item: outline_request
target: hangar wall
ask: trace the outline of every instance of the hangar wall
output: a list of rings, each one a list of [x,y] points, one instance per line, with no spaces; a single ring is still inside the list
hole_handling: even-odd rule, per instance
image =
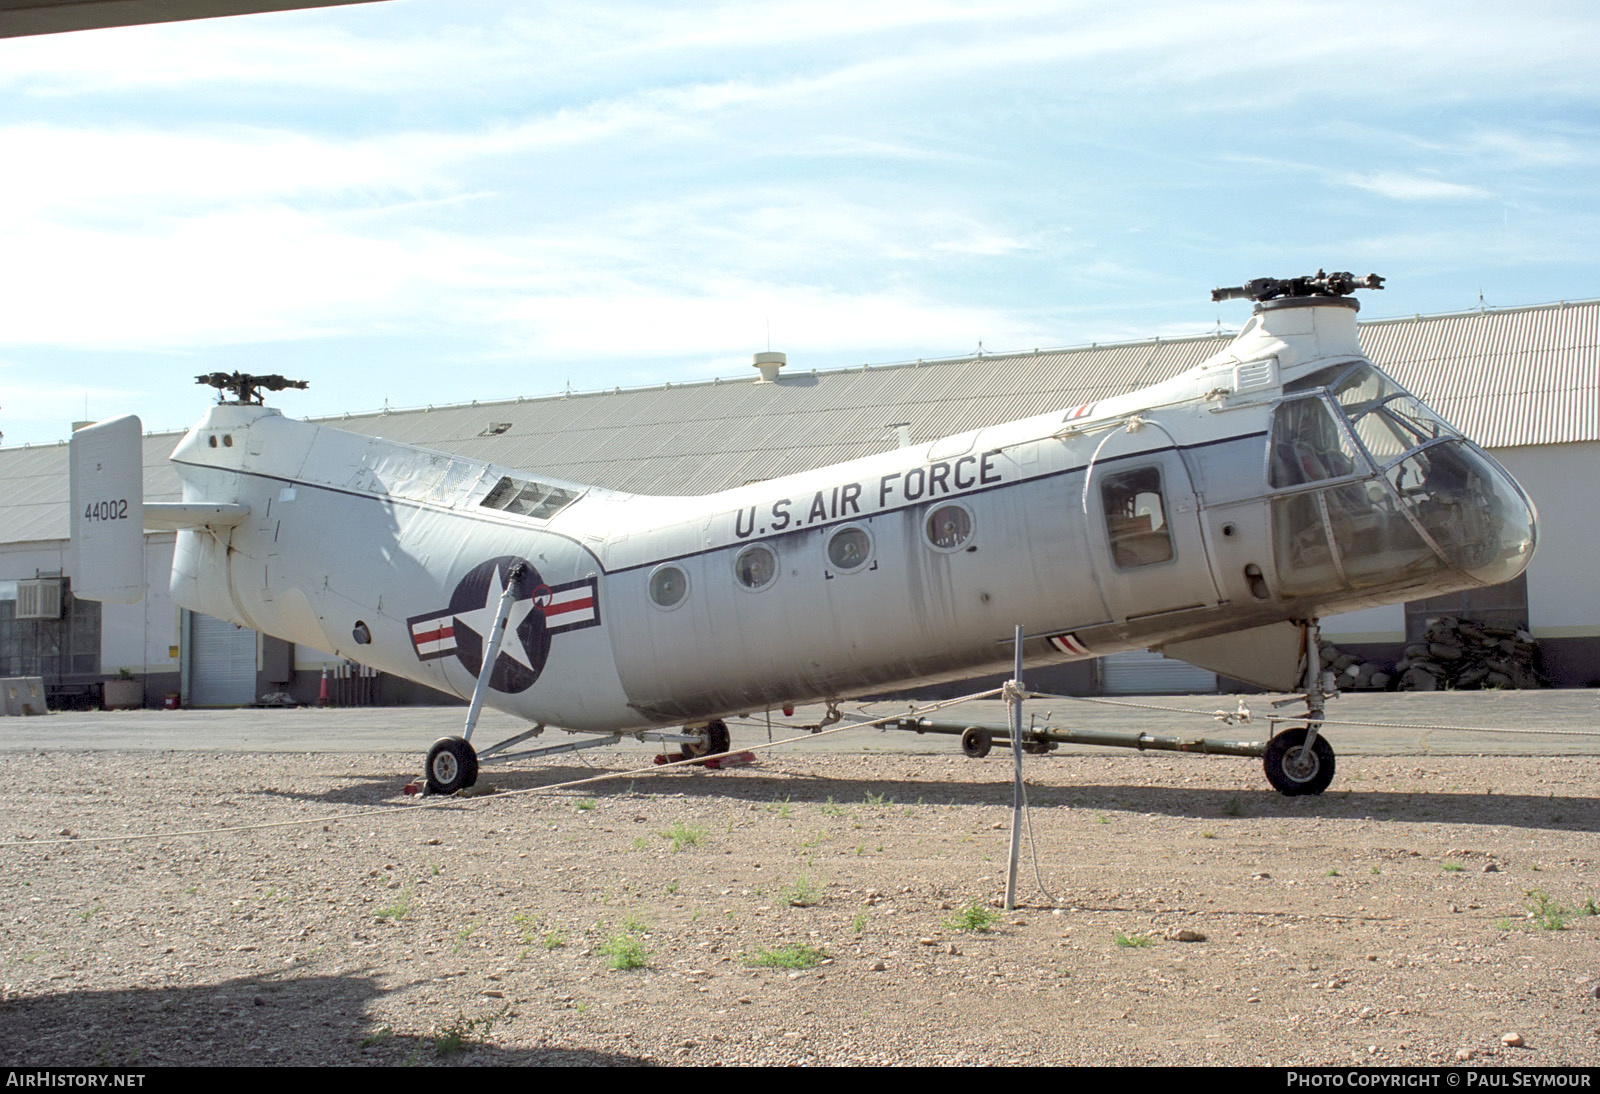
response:
[[[1600,687],[1600,581],[1595,578],[1596,549],[1600,544],[1600,505],[1595,504],[1595,484],[1600,478],[1600,441],[1501,449],[1493,453],[1527,489],[1539,512],[1539,542],[1527,575],[1530,631],[1540,644],[1542,673],[1562,687]]]

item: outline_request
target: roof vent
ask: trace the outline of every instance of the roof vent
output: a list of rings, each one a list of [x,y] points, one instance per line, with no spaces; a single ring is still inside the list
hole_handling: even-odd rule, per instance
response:
[[[490,421],[485,430],[478,435],[484,437],[501,435],[509,431],[512,427],[512,423],[508,422],[500,422]]]
[[[786,363],[786,354],[782,352],[772,351],[754,353],[753,367],[759,370],[761,375],[757,383],[771,383],[776,381],[780,370]]]

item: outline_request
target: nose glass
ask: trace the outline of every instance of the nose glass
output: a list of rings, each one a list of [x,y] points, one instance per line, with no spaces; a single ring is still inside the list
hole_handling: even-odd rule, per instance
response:
[[[1286,388],[1287,398],[1276,408],[1269,452],[1269,486],[1286,492],[1271,502],[1280,584],[1292,596],[1401,583],[1412,584],[1453,573],[1458,579],[1435,582],[1438,590],[1500,583],[1519,575],[1533,555],[1537,518],[1530,501],[1504,469],[1467,442],[1437,414],[1364,360],[1326,368]]]
[[[1385,470],[1389,483],[1450,566],[1486,586],[1513,579],[1527,567],[1536,543],[1536,514],[1531,503],[1507,472],[1463,442],[1446,441],[1412,451]]]

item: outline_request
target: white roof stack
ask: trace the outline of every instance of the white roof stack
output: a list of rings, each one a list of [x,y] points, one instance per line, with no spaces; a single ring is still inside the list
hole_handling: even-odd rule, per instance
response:
[[[786,363],[786,354],[778,351],[767,351],[754,354],[753,366],[760,371],[760,377],[756,383],[771,383],[776,382],[780,370]]]

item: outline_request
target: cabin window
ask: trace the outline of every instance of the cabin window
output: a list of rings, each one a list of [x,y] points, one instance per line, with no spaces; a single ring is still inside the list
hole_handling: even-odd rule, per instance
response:
[[[828,544],[827,551],[829,560],[836,570],[847,573],[859,570],[866,566],[871,554],[871,539],[865,529],[857,526],[848,526],[834,533]]]
[[[759,591],[770,587],[777,579],[777,559],[775,553],[767,546],[758,545],[750,547],[739,553],[734,564],[735,576],[741,586],[752,591]]]
[[[925,533],[928,543],[940,551],[954,551],[966,546],[972,537],[974,525],[972,513],[962,504],[948,503],[934,508],[928,515],[925,522]]]
[[[649,580],[649,596],[653,603],[664,609],[671,609],[677,607],[685,600],[688,590],[688,576],[682,569],[674,565],[664,565],[654,571]]]
[[[549,519],[576,499],[580,492],[563,487],[520,478],[502,477],[479,504],[484,507],[544,520]]]
[[[1165,514],[1160,470],[1154,466],[1107,476],[1102,485],[1102,497],[1113,562],[1118,569],[1135,568],[1173,560],[1174,552],[1170,530]]]

